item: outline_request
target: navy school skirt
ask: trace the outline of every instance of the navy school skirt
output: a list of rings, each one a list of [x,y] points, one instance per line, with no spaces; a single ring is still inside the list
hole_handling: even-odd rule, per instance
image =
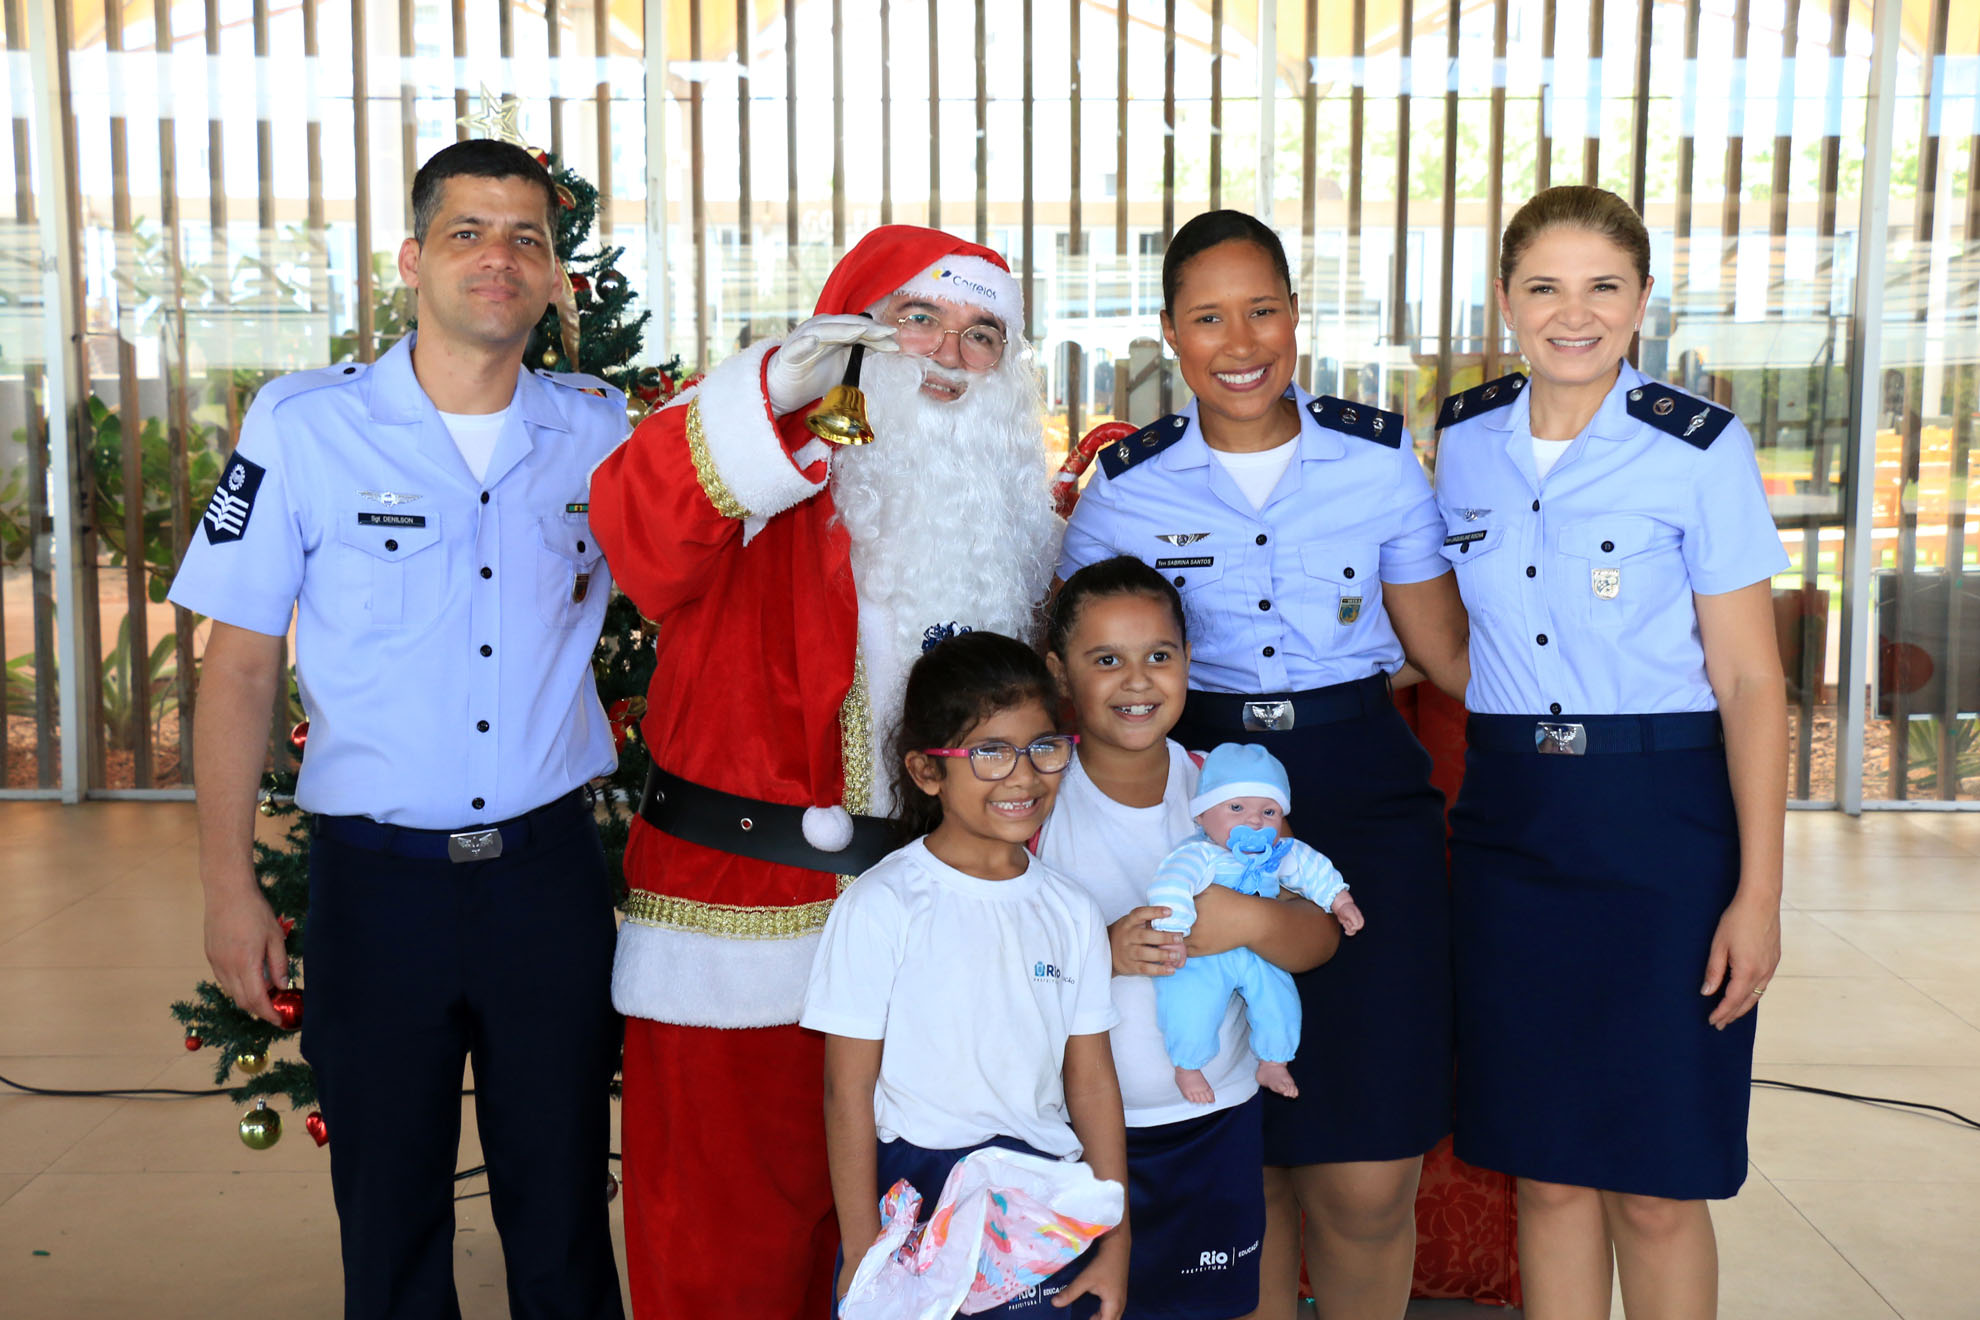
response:
[[[1051,1158],[1020,1140],[1000,1135],[972,1147],[943,1150],[923,1148],[899,1139],[878,1143],[876,1167],[876,1201],[883,1198],[896,1181],[905,1178],[922,1196],[921,1216],[932,1215],[952,1167],[973,1151],[993,1147]],[[1089,1320],[1098,1313],[1099,1299],[1088,1293],[1063,1310],[1052,1308],[1051,1299],[1077,1278],[1093,1248],[1090,1244],[1086,1251],[1067,1264],[1043,1284],[995,1308],[975,1314],[988,1317],[1034,1317],[1038,1320],[1059,1317]],[[847,1268],[842,1247],[834,1276],[835,1294],[840,1270]]]
[[[1261,744],[1287,766],[1291,790],[1290,825],[1295,836],[1326,854],[1339,869],[1368,921],[1327,963],[1294,977],[1302,1007],[1301,1046],[1289,1067],[1300,1096],[1264,1095],[1264,1163],[1273,1166],[1402,1159],[1422,1155],[1451,1131],[1452,1001],[1449,895],[1443,796],[1430,782],[1431,760],[1377,680],[1318,690],[1320,695],[1358,687],[1367,694],[1357,714],[1327,721],[1303,721],[1286,731],[1246,731],[1190,711],[1200,705],[1219,711],[1234,699],[1192,697],[1172,737],[1188,748],[1208,751],[1224,741]]]
[[[1131,1249],[1127,1315],[1132,1320],[1232,1320],[1255,1311],[1259,1297],[1259,1257],[1264,1227],[1261,1091],[1240,1105],[1172,1123],[1127,1129]]]
[[[1465,780],[1451,824],[1458,988],[1457,1156],[1477,1166],[1551,1182],[1678,1199],[1727,1198],[1739,1190],[1747,1171],[1746,1133],[1756,1013],[1718,1032],[1706,1023],[1718,1000],[1699,994],[1712,938],[1739,881],[1739,841],[1717,712],[1646,716],[1548,717],[1549,727],[1582,726],[1587,755],[1541,755],[1535,717],[1470,716]]]

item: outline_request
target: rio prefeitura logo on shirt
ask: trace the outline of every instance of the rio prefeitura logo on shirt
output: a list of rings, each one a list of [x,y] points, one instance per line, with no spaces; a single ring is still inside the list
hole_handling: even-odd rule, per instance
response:
[[[1066,986],[1076,985],[1075,979],[1065,973],[1061,968],[1050,962],[1039,960],[1033,964],[1033,981],[1054,981]]]

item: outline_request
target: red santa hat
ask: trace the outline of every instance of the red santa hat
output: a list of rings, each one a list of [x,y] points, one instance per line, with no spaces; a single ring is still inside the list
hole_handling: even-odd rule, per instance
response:
[[[891,224],[871,231],[833,268],[815,308],[817,314],[859,314],[895,293],[912,293],[952,303],[979,306],[1001,319],[1008,332],[1020,333],[1024,324],[1021,289],[1003,258],[993,250],[932,228]]]

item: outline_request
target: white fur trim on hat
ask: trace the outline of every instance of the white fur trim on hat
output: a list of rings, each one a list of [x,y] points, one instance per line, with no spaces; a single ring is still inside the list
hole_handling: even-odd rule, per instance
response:
[[[979,306],[999,317],[1008,332],[1021,333],[1023,325],[1023,303],[1021,287],[1009,271],[985,258],[972,255],[958,254],[945,257],[903,282],[897,292],[922,295],[955,304]]]
[[[1283,787],[1264,782],[1231,781],[1218,784],[1192,797],[1189,805],[1191,816],[1199,815],[1213,807],[1238,798],[1253,797],[1271,800],[1285,813],[1291,809]]]
[[[805,839],[812,847],[825,852],[838,852],[843,850],[853,841],[854,829],[850,814],[842,806],[806,807],[802,817],[801,831]]]

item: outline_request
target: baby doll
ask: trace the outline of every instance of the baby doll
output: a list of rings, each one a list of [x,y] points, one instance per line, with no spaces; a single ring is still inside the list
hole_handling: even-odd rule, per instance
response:
[[[1188,935],[1195,922],[1194,896],[1214,883],[1248,894],[1275,897],[1283,886],[1333,912],[1347,936],[1361,929],[1365,921],[1335,866],[1321,853],[1299,840],[1278,837],[1280,821],[1289,810],[1289,781],[1283,765],[1262,747],[1230,743],[1219,746],[1205,759],[1190,808],[1202,832],[1174,848],[1158,868],[1149,896],[1150,905],[1169,907],[1171,915],[1152,921],[1154,929]],[[1286,1065],[1295,1055],[1301,1027],[1300,1002],[1290,974],[1243,947],[1190,959],[1172,975],[1156,981],[1158,1017],[1180,1092],[1193,1103],[1210,1104],[1215,1094],[1200,1069],[1217,1055],[1218,1031],[1233,990],[1245,998],[1253,1051],[1261,1061],[1255,1077],[1261,1085],[1290,1098],[1298,1091]]]

